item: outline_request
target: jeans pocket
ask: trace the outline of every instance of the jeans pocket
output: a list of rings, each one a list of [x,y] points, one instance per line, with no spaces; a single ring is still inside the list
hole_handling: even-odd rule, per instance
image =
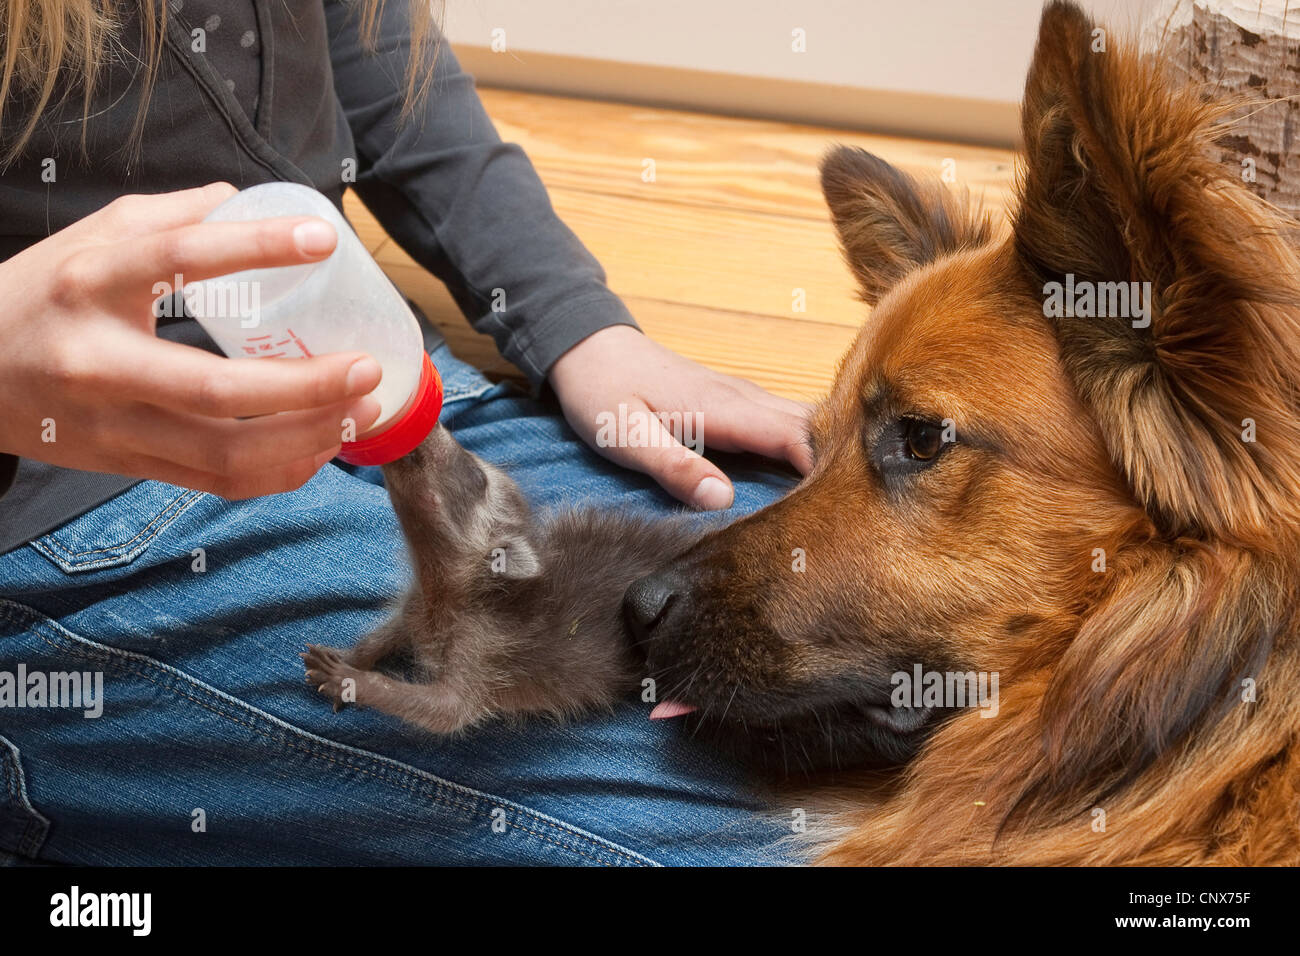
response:
[[[30,546],[64,571],[71,574],[116,567],[132,563],[150,548],[175,521],[204,496],[202,492],[193,491],[156,481],[142,481],[106,502],[32,542]]]
[[[17,747],[7,738],[0,736],[0,849],[34,861],[48,834],[50,822],[33,807],[28,795],[26,781]]]

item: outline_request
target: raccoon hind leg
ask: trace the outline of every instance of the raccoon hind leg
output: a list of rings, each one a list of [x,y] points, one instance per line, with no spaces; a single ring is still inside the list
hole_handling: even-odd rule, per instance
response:
[[[349,703],[375,709],[436,734],[450,734],[465,728],[485,716],[485,712],[470,699],[458,693],[444,682],[416,683],[388,676],[372,670],[363,670],[351,665],[337,650],[310,644],[303,656],[307,669],[307,682],[316,686],[319,692],[333,701],[336,713]]]

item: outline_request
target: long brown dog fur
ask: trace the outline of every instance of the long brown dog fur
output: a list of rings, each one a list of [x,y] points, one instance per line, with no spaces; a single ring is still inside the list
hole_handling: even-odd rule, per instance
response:
[[[859,150],[838,149],[823,164],[824,187],[850,265],[873,312],[812,422],[815,470],[783,501],[707,537],[660,574],[651,591],[665,595],[645,641],[656,678],[703,723],[734,724],[747,739],[824,768],[857,750],[908,759],[901,771],[859,780],[841,770],[837,789],[820,791],[831,839],[818,858],[825,864],[1300,864],[1300,673],[1300,267],[1292,221],[1248,192],[1235,169],[1207,158],[1221,108],[1114,41],[1094,53],[1093,23],[1071,3],[1046,7],[1023,101],[1024,164],[1011,234],[997,237],[976,212]],[[1001,674],[1001,709],[994,720],[964,709],[917,732],[910,722],[855,731],[877,707],[881,674],[913,660]],[[1090,282],[1151,282],[1150,326],[1136,328],[1131,318],[1048,318],[1043,286],[1068,274]],[[896,464],[913,418],[954,423],[957,437],[935,459]],[[790,573],[792,550],[806,553],[806,571]]]
[[[1092,596],[1087,579],[1072,586],[1080,618],[1066,611],[999,655],[1015,683],[998,721],[965,714],[936,733],[891,799],[866,813],[823,858],[828,863],[1183,864],[1297,864],[1300,860],[1300,647],[1295,614],[1300,567],[1300,269],[1292,223],[1251,196],[1233,170],[1207,160],[1215,110],[1190,90],[1174,90],[1156,67],[1125,49],[1092,53],[1092,25],[1074,8],[1057,3],[1046,10],[1023,108],[1026,159],[1013,247],[1038,279],[1065,273],[1150,280],[1157,296],[1152,324],[1146,332],[1093,319],[1059,320],[1055,330],[1065,373],[1099,428],[1094,468],[1109,464],[1123,479],[1142,513],[1097,514],[1100,545],[1116,558],[1102,594]],[[1256,441],[1242,441],[1248,421],[1255,422]]]

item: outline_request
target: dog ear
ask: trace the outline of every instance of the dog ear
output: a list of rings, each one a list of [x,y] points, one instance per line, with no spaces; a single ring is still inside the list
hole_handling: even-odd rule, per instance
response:
[[[1237,170],[1209,159],[1215,120],[1225,108],[1206,101],[1195,88],[1175,87],[1158,66],[1108,37],[1072,3],[1053,2],[1045,10],[1024,96],[1022,120],[1026,162],[1014,224],[1014,245],[1057,333],[1064,363],[1081,397],[1097,418],[1115,464],[1162,532],[1261,540],[1278,526],[1294,527],[1300,515],[1297,505],[1297,397],[1300,393],[1300,286],[1289,224],[1237,182]],[[1119,315],[1099,315],[1103,294],[1122,307]],[[1070,288],[1090,297],[1075,310]]]
[[[848,264],[858,281],[863,299],[873,306],[889,288],[911,270],[961,248],[984,244],[993,232],[987,217],[963,195],[955,195],[937,181],[919,185],[912,177],[863,149],[837,146],[821,162],[821,184]]]
[[[1194,731],[1214,725],[1255,697],[1248,693],[1258,681],[1276,637],[1290,626],[1284,563],[1263,561],[1245,550],[1182,540],[1173,546],[1158,541],[1141,545],[1115,557],[1115,584],[1084,623],[1055,670],[1041,704],[1043,757],[1020,801],[1066,809],[1072,801],[1101,798],[1117,790]],[[1238,720],[1248,720],[1250,711],[1241,709]]]

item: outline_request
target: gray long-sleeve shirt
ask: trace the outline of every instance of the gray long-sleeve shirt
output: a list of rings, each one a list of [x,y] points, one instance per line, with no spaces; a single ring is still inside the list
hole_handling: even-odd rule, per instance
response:
[[[374,54],[363,49],[356,3],[334,0],[287,4],[274,0],[170,0],[165,48],[140,140],[129,141],[142,94],[139,63],[121,56],[107,67],[90,108],[83,156],[80,94],[50,112],[18,161],[0,174],[0,261],[126,194],[170,191],[225,180],[241,188],[277,179],[312,185],[340,206],[345,189],[352,187],[397,243],[444,282],[473,326],[492,336],[503,354],[539,386],[553,362],[579,340],[608,325],[636,323],[605,283],[602,268],[555,214],[541,182],[520,147],[502,142],[449,47],[439,44],[429,96],[413,118],[400,122],[409,34],[406,3],[386,2]],[[0,453],[0,554],[67,521],[135,483],[134,478],[64,469]],[[184,319],[159,324],[159,336],[217,351],[196,322]],[[126,21],[124,49],[140,50],[140,24]]]

